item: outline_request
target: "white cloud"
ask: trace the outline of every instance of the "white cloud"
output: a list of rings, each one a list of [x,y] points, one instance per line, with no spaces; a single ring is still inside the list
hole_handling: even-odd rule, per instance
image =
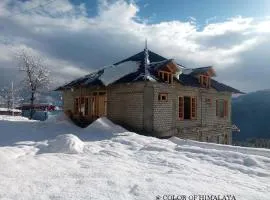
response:
[[[250,53],[259,56],[258,51],[266,51],[267,46],[263,45],[270,43],[270,19],[266,17],[262,19],[246,18],[240,16],[231,18],[221,22],[215,22],[211,18],[202,29],[198,29],[199,24],[192,17],[188,22],[178,21],[164,21],[159,23],[151,24],[138,16],[139,8],[134,1],[128,2],[123,0],[113,1],[99,0],[98,15],[93,17],[87,17],[85,5],[74,5],[67,0],[59,0],[25,13],[25,10],[45,3],[41,0],[31,1],[19,1],[5,0],[0,2],[0,30],[0,52],[4,52],[0,56],[0,69],[4,69],[10,60],[10,55],[5,51],[11,43],[16,46],[24,45],[47,57],[50,67],[54,73],[57,80],[63,81],[88,72],[96,68],[116,62],[143,49],[144,41],[147,37],[150,49],[167,57],[175,58],[180,63],[189,67],[195,67],[207,65],[214,65],[222,73],[220,78],[226,82],[233,77],[225,75],[232,71],[242,70],[245,65],[245,71],[249,71],[253,66],[245,55]],[[234,86],[244,90],[251,88],[246,84],[234,80]],[[257,63],[258,69],[265,69],[266,63]],[[256,89],[265,88],[266,83],[256,84]],[[233,75],[235,80],[240,80],[241,72]],[[9,66],[15,68],[11,61]],[[246,83],[251,84],[249,79]]]

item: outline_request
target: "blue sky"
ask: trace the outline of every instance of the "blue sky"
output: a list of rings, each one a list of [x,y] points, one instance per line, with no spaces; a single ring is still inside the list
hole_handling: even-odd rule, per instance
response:
[[[240,15],[244,17],[262,17],[270,14],[270,1],[266,0],[255,0],[251,1],[243,0],[196,0],[192,1],[188,0],[147,0],[149,1],[138,0],[138,5],[142,8],[139,13],[139,15],[146,18],[149,17],[154,23],[162,21],[179,20],[188,20],[189,17],[194,17],[198,23],[204,24],[210,19],[216,18],[217,21],[222,21],[228,18]]]
[[[249,1],[239,0],[216,1],[212,0],[168,0],[164,1],[160,0],[100,0],[96,1],[68,0],[55,0],[45,6],[36,7],[47,3],[43,0],[22,1],[14,0],[0,0],[0,71],[0,86],[8,84],[11,79],[16,80],[18,75],[17,64],[14,60],[14,54],[21,49],[25,49],[35,55],[42,56],[52,73],[53,83],[57,86],[73,79],[91,72],[99,68],[116,62],[137,53],[143,49],[145,37],[148,39],[148,45],[151,50],[165,57],[174,59],[179,63],[189,68],[213,65],[218,75],[216,79],[243,91],[248,92],[270,88],[270,59],[269,55],[270,49],[270,1],[266,0]],[[37,8],[28,12],[33,6]]]
[[[150,23],[157,23],[162,21],[181,20],[185,21],[190,19],[190,17],[194,17],[198,23],[203,25],[210,20],[215,21],[222,21],[228,18],[237,16],[250,17],[256,17],[258,18],[270,15],[270,0],[203,0],[138,0],[134,0],[140,9],[138,15],[144,19],[148,19]],[[86,5],[89,16],[95,16],[97,13],[98,1],[94,0],[87,1],[79,0],[72,0],[73,3],[78,5],[83,2]],[[109,2],[114,2],[114,0],[110,0]]]

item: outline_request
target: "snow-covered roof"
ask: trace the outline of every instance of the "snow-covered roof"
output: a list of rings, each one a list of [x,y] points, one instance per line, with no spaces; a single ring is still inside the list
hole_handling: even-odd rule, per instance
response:
[[[57,88],[56,90],[61,90],[79,86],[107,86],[112,84],[123,83],[135,82],[142,81],[147,81],[156,82],[154,81],[164,82],[158,75],[157,71],[168,64],[171,64],[176,72],[174,78],[182,84],[194,87],[202,87],[198,80],[193,76],[199,73],[204,73],[209,71],[214,72],[211,74],[215,75],[214,70],[210,67],[205,67],[190,69],[184,67],[176,62],[172,59],[168,59],[161,56],[145,48],[144,51],[138,53],[132,56],[114,64],[103,68],[97,71],[75,80],[67,84]],[[218,91],[227,91],[235,93],[241,93],[240,91],[233,88],[225,85],[214,80],[214,88]]]

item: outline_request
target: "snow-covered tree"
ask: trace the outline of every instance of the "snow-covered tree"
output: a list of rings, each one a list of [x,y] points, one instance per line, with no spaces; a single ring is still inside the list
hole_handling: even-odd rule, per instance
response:
[[[30,108],[31,106],[30,115],[30,119],[32,119],[34,112],[33,107],[34,109],[34,104],[37,93],[38,93],[47,88],[48,88],[50,82],[49,79],[49,71],[42,61],[41,57],[37,56],[35,56],[29,52],[27,52],[23,50],[18,53],[19,67],[20,71],[24,73],[24,83],[26,91],[30,94]]]

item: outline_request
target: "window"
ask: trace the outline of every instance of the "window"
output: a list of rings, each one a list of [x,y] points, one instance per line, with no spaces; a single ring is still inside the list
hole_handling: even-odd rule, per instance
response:
[[[74,105],[74,113],[77,114],[79,113],[79,98],[75,98]]]
[[[89,99],[87,96],[85,99],[85,108],[84,113],[85,111],[84,115],[88,115],[89,111]]]
[[[216,101],[216,116],[223,118],[228,117],[228,102],[227,100],[219,99],[217,100]]]
[[[172,73],[165,71],[159,71],[158,74],[161,79],[168,83],[172,83],[173,82],[173,78]]]
[[[201,86],[208,88],[210,87],[210,77],[205,75],[200,75],[200,82]]]
[[[80,97],[81,101],[80,104],[84,104],[85,100],[84,102],[84,97]]]
[[[89,109],[89,98],[87,97],[76,97],[74,100],[74,113],[77,114],[88,115]]]
[[[206,98],[205,101],[206,104],[210,106],[212,106],[212,99],[210,98]]]
[[[85,98],[84,97],[80,97],[80,114],[84,115],[85,113]]]
[[[178,101],[179,105],[178,104],[179,111],[179,119],[182,120],[184,119],[184,98],[183,97],[179,97],[179,103]]]
[[[189,119],[196,119],[197,108],[196,101],[196,97],[185,96],[183,97],[179,97],[178,104],[178,116],[180,120]]]
[[[98,97],[94,96],[92,98],[92,102],[91,100],[92,104],[91,108],[92,106],[92,114],[93,116],[97,116],[97,103],[96,102],[97,98]]]
[[[192,97],[190,98],[191,100],[191,119],[195,119],[196,117],[196,98]]]
[[[162,102],[166,101],[167,103],[168,99],[168,93],[159,93],[158,98],[159,101],[164,101]]]

